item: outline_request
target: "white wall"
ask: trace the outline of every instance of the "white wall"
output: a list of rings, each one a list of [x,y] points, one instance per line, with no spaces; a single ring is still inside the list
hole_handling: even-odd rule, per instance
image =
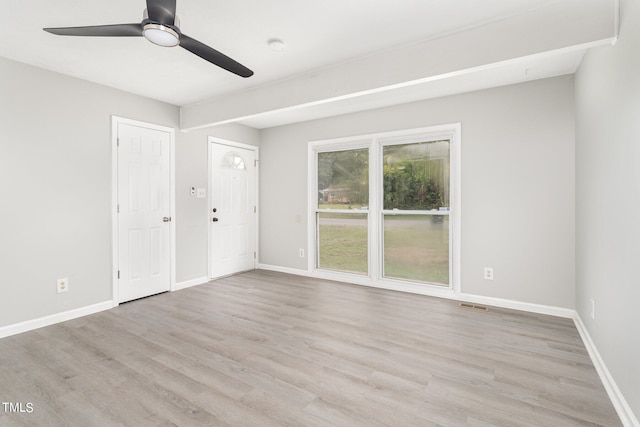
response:
[[[298,257],[298,248],[307,248],[307,141],[317,140],[458,122],[462,123],[462,230],[461,291],[466,293],[565,308],[574,308],[574,134],[573,79],[571,75],[528,83],[268,129],[261,131],[260,204],[260,262],[267,265],[306,270],[307,261]],[[482,280],[483,265],[495,268],[495,281]]]
[[[576,308],[607,367],[634,413],[640,417],[640,311],[637,306],[640,299],[640,150],[640,3],[630,0],[621,2],[621,27],[619,40],[615,46],[596,48],[587,53],[576,76],[576,216]],[[590,317],[591,299],[595,301],[595,320]]]
[[[114,115],[178,128],[180,111],[174,106],[5,59],[0,58],[0,201],[0,270],[3,274],[3,284],[0,288],[0,327],[40,318],[109,301],[112,297],[111,212],[111,116]],[[192,186],[207,188],[208,161],[207,154],[208,135],[252,145],[259,145],[259,132],[253,128],[232,124],[186,133],[176,131],[176,279],[178,283],[207,277],[207,199],[192,198],[187,190]],[[56,294],[56,279],[69,277],[70,292]]]
[[[0,210],[0,270],[3,274],[0,289],[0,327],[112,300],[111,212],[111,116],[115,115],[175,127],[179,124],[178,107],[0,58]],[[56,294],[56,279],[68,277],[70,289],[67,293]]]
[[[190,196],[190,189],[193,185],[197,188],[208,188],[208,137],[212,136],[236,142],[257,146],[259,145],[259,130],[237,124],[230,124],[216,127],[187,132],[177,132],[176,164],[176,280],[178,284],[207,277],[208,235],[208,198],[200,199]]]

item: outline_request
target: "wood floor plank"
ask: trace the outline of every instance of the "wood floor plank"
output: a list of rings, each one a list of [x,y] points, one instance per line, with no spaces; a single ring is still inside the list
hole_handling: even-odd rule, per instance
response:
[[[6,413],[0,407],[0,426],[342,426],[617,426],[621,425],[572,320],[490,307],[488,311],[462,308],[453,301],[259,270],[210,282],[202,285],[127,303],[110,310],[0,340],[0,401],[33,403],[33,413]]]

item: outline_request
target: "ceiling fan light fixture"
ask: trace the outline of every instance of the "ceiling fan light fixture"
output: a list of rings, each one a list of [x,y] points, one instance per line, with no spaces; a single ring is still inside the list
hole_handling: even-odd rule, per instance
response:
[[[143,26],[143,34],[146,39],[155,44],[166,47],[173,47],[179,45],[179,37],[178,33],[171,28],[164,25],[158,24],[150,23]]]

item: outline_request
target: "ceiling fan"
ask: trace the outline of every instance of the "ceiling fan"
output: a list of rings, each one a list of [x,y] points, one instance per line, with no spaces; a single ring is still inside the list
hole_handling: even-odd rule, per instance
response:
[[[92,26],[53,28],[43,28],[43,30],[56,35],[75,36],[120,37],[143,37],[155,44],[167,47],[173,47],[178,45],[190,52],[213,64],[245,78],[253,75],[253,71],[218,51],[182,33],[179,28],[179,21],[176,15],[176,0],[146,0],[147,8],[143,11],[143,21],[138,23]]]

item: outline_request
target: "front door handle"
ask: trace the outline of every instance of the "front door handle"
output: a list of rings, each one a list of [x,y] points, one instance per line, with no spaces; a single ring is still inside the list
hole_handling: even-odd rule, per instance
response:
[[[213,222],[217,222],[220,220],[218,218],[214,217],[212,219]]]
[[[163,217],[162,221],[165,222],[171,222],[171,217]]]

